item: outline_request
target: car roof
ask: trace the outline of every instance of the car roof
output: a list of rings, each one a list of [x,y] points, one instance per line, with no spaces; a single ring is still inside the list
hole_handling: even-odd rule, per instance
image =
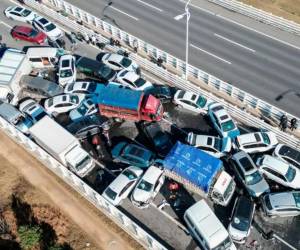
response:
[[[128,71],[123,77],[124,78],[128,79],[128,80],[133,82],[137,80],[139,77],[140,79],[140,76],[136,74],[136,73],[132,71]]]
[[[202,135],[194,135],[196,136],[195,145],[196,146],[206,146],[213,147],[215,139],[216,138],[212,136]]]
[[[117,62],[120,62],[123,58],[124,57],[118,54],[113,53],[109,53],[108,61],[109,60]]]
[[[34,20],[38,22],[42,25],[44,26],[48,24],[48,23],[52,23],[50,21],[45,18],[41,16],[39,16],[34,19]]]
[[[142,158],[146,160],[146,156],[150,157],[148,155],[148,150],[141,147],[137,145],[133,144],[128,144],[125,149],[124,153],[127,154],[134,155],[136,157]]]
[[[185,92],[182,98],[181,99],[189,100],[195,102],[197,100],[198,96],[198,95],[193,93],[189,91],[185,91]]]
[[[12,8],[11,11],[18,12],[18,13],[22,12],[25,8],[21,6],[16,6]]]
[[[284,206],[295,206],[295,200],[293,196],[293,192],[282,192],[280,193],[274,193],[268,194],[270,201],[271,204],[273,208]]]
[[[263,160],[262,164],[271,169],[283,175],[285,175],[287,172],[290,166],[288,163],[284,162],[281,160],[275,157],[273,157],[269,155],[265,155],[263,158]]]
[[[259,142],[263,141],[262,140],[262,139],[260,135],[260,133],[256,132],[254,133],[249,133],[241,135],[238,136],[237,139],[238,140],[240,144],[249,144]]]
[[[28,33],[33,30],[31,27],[25,26],[18,26],[18,25],[14,27],[13,30],[19,32]]]
[[[143,179],[147,181],[148,182],[153,184],[161,175],[163,171],[159,168],[155,166],[150,166],[145,173],[142,178]]]
[[[233,159],[237,160],[240,164],[238,164],[238,165],[245,174],[250,174],[256,171],[257,169],[251,158],[247,153],[243,151],[239,151],[239,152],[233,155]]]

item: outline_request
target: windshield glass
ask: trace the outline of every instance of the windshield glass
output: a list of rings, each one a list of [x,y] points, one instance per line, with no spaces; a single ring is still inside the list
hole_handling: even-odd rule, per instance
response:
[[[123,57],[122,61],[121,62],[121,63],[125,68],[131,65],[131,60],[126,57]]]
[[[99,72],[103,77],[108,79],[112,73],[113,71],[107,66],[103,64],[102,64],[99,69]]]
[[[37,36],[38,32],[39,31],[37,31],[33,29],[32,29],[30,33],[29,34],[30,37],[33,37]]]
[[[247,185],[252,185],[256,184],[260,181],[262,180],[262,176],[260,175],[258,171],[255,172],[250,175],[245,176],[245,180]]]
[[[232,226],[237,229],[241,231],[245,231],[248,230],[249,224],[249,220],[245,218],[241,217],[234,217],[232,222]]]
[[[95,91],[96,90],[97,84],[95,83],[90,83],[87,89],[87,91],[91,93]]]
[[[196,104],[202,108],[204,107],[207,101],[207,99],[205,97],[201,96],[199,96],[198,101],[197,99]]]
[[[144,180],[142,180],[137,187],[139,189],[149,192],[152,190],[153,185],[150,183]]]
[[[77,171],[79,171],[83,169],[89,164],[91,160],[89,156],[85,156],[87,157],[84,157],[81,161],[77,163],[75,167]]]
[[[229,239],[229,235],[223,242],[211,250],[226,250],[230,248],[228,247],[230,247],[232,243],[230,237]]]
[[[79,103],[79,97],[75,95],[71,95],[70,98],[71,102],[76,104]]]
[[[296,170],[290,167],[289,166],[287,173],[285,175],[286,179],[290,182],[294,180],[296,174]]]
[[[82,103],[77,109],[78,113],[79,113],[83,116],[85,116],[88,111],[88,108],[85,103]]]
[[[231,180],[227,188],[224,193],[224,199],[225,201],[229,198],[231,194],[234,189],[234,182],[235,181]]]
[[[295,200],[296,205],[299,209],[300,207],[300,192],[295,192],[294,191],[293,196]]]
[[[134,82],[137,87],[139,87],[143,86],[146,82],[147,81],[141,78],[139,78]]]
[[[129,180],[133,180],[137,178],[137,175],[132,171],[128,169],[127,169],[123,171],[123,175],[125,175]]]
[[[105,193],[111,200],[115,200],[115,199],[117,195],[117,193],[113,191],[110,187],[108,187],[105,192]]]
[[[67,69],[65,70],[61,70],[60,73],[60,77],[64,78],[67,77],[71,77],[72,75],[72,70],[71,69]]]
[[[216,149],[221,152],[222,146],[222,140],[218,138],[215,138],[214,147]]]
[[[270,140],[268,135],[265,133],[261,133],[263,138],[264,143],[266,144],[270,144]]]
[[[27,17],[30,13],[31,15],[31,11],[27,9],[24,9],[22,13],[20,14],[24,17]]]
[[[48,24],[46,27],[45,25],[45,29],[48,33],[49,32],[55,29],[57,27],[52,23]]]
[[[230,120],[221,124],[222,130],[225,132],[232,130],[236,127],[235,126],[232,120]]]

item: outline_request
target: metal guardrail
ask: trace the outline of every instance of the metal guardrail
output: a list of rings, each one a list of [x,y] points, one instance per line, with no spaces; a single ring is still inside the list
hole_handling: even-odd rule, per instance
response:
[[[264,23],[271,25],[283,30],[293,33],[297,35],[300,35],[300,25],[292,21],[290,21],[284,18],[274,15],[271,13],[258,9],[254,7],[235,0],[207,0],[209,1],[226,8],[228,9],[252,18]]]
[[[5,120],[0,117],[0,129],[4,132],[18,144],[22,146],[25,150],[40,161],[56,175],[67,183],[81,195],[90,202],[98,209],[125,231],[145,248],[153,250],[168,250],[164,246],[129,218],[117,208],[109,203],[99,194],[73,173],[55,159],[39,146],[17,129]]]
[[[90,34],[96,32],[108,37],[108,36],[123,42],[132,48],[137,45],[139,53],[143,53],[151,57],[159,58],[160,57],[164,60],[165,64],[175,69],[178,76],[183,77],[186,67],[185,62],[169,54],[138,38],[133,36],[126,32],[110,24],[105,22],[83,10],[63,0],[43,0],[44,3],[58,11],[60,11],[61,15],[48,8],[43,4],[39,4],[32,0],[25,0],[26,4],[35,8],[49,16],[51,16],[66,25],[73,29],[84,31]],[[260,111],[263,115],[279,122],[280,118],[285,113],[290,120],[295,117],[298,121],[300,118],[286,112],[242,90],[211,75],[206,72],[191,65],[190,64],[188,70],[189,76],[200,80],[217,93],[221,93],[240,102],[244,105]],[[89,29],[83,26],[88,25]],[[82,22],[83,25],[77,24]],[[68,26],[72,23],[72,27]]]

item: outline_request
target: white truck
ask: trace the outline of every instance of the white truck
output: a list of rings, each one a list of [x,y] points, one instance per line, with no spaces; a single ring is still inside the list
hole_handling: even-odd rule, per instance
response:
[[[51,118],[49,116],[45,116],[32,126],[29,130],[31,137],[46,151],[80,177],[86,176],[95,166],[95,162],[91,156],[81,147],[80,143],[75,136],[70,133],[64,128]]]

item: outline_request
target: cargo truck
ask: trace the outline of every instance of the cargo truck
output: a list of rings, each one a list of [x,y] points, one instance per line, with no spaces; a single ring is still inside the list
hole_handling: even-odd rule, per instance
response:
[[[210,198],[215,203],[225,206],[229,203],[234,193],[236,185],[232,177],[224,170],[222,161],[215,157],[210,155],[203,151],[194,147],[177,142],[166,157],[162,162],[166,176],[184,185],[188,189],[200,195],[205,198]]]
[[[99,107],[99,111],[101,115],[108,117],[112,117],[122,119],[136,121],[160,121],[163,116],[163,107],[160,100],[151,95],[146,95],[144,92],[121,88],[118,88],[114,86],[104,86],[101,90],[97,97],[96,101]]]
[[[29,129],[30,135],[36,142],[38,144],[46,151],[64,165],[80,177],[86,176],[95,166],[95,162],[91,156],[81,147],[80,143],[75,136],[74,136],[55,121],[48,116],[44,116],[43,118],[36,123]]]

